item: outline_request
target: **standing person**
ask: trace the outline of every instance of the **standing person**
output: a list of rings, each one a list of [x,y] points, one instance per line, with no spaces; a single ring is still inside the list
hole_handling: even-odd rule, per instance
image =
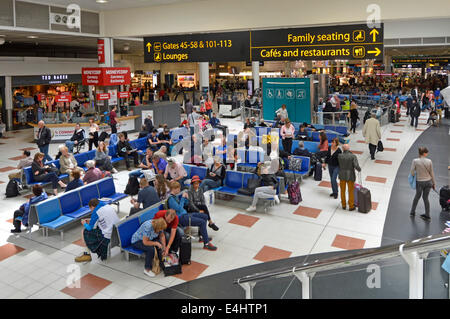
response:
[[[141,224],[139,228],[133,235],[131,239],[131,243],[134,248],[145,252],[145,264],[144,273],[150,277],[155,277],[156,274],[152,272],[152,268],[155,254],[155,247],[158,257],[160,264],[162,260],[162,254],[166,247],[166,243],[165,238],[164,231],[167,227],[167,224],[163,217],[158,219],[148,220]]]
[[[287,119],[288,117],[288,112],[286,108],[286,106],[284,103],[276,112],[276,116],[280,118]]]
[[[356,179],[355,172],[355,168],[358,172],[362,172],[361,171],[356,155],[350,152],[350,146],[347,144],[343,144],[343,153],[338,155],[339,171],[340,186],[341,194],[341,199],[342,207],[345,211],[346,207],[346,186],[348,186],[349,200],[348,202],[349,206],[349,211],[355,210],[354,201],[354,183]]]
[[[94,122],[94,119],[90,118],[89,121],[89,126],[90,124],[89,131],[89,151],[93,150],[92,149],[92,147],[94,144],[97,149],[98,147],[98,139],[99,135],[98,134],[99,130],[99,126]]]
[[[211,101],[210,100],[209,95],[207,95],[205,103],[206,115],[207,113],[208,118],[211,118],[212,108],[213,105]]]
[[[151,134],[152,130],[153,132],[154,127],[152,119],[152,115],[151,117],[150,113],[144,121],[144,124],[147,132],[149,133],[147,134]]]
[[[200,185],[201,180],[197,175],[193,176],[191,181],[191,185],[188,191],[188,197],[192,205],[193,211],[203,213],[208,216],[208,226],[217,232],[219,229],[212,220],[205,200],[204,193]]]
[[[380,124],[378,120],[376,119],[376,115],[372,113],[370,119],[368,119],[364,125],[363,132],[363,137],[364,135],[366,141],[369,145],[369,149],[371,158],[371,160],[375,160],[375,151],[376,153],[378,143],[381,139],[381,135]]]
[[[321,165],[325,168],[327,162],[329,171],[330,179],[332,186],[332,192],[330,195],[330,197],[338,198],[338,188],[337,179],[339,172],[339,164],[338,157],[342,152],[339,146],[339,138],[334,138],[329,149],[325,161],[325,163]]]
[[[113,107],[109,115],[110,117],[110,124],[109,122],[111,129],[111,133],[113,134],[117,133],[117,122],[118,124],[116,109],[117,111],[117,106],[113,106]]]
[[[412,176],[416,176],[416,195],[415,195],[410,213],[411,216],[415,216],[416,207],[421,196],[422,196],[424,202],[425,208],[425,214],[419,216],[426,221],[430,221],[430,204],[428,198],[431,189],[436,190],[436,185],[432,161],[427,158],[429,152],[426,147],[419,147],[419,158],[414,159],[412,163],[410,172]]]
[[[355,100],[353,100],[351,106],[350,113],[351,125],[351,129],[349,130],[353,130],[353,134],[354,132],[355,134],[357,121],[359,118],[359,113],[358,115],[357,105]]]
[[[44,164],[43,162],[45,154],[39,152],[34,155],[34,160],[31,166],[34,179],[37,182],[51,182],[53,190],[55,197],[58,194],[57,189],[58,184],[63,188],[67,187],[58,177],[55,172],[57,169]]]
[[[90,252],[96,253],[101,260],[106,260],[108,255],[108,246],[110,242],[113,226],[120,221],[114,208],[106,203],[95,198],[89,201],[88,206],[92,213],[90,219],[82,219],[81,224],[83,225],[82,238],[88,250],[80,256],[75,258],[75,262],[87,262],[92,260]]]
[[[49,146],[51,139],[51,130],[45,126],[44,120],[43,122],[42,120],[38,122],[38,127],[39,129],[37,135],[37,145],[39,149],[40,153],[43,153],[46,161],[52,161],[53,159],[49,156],[48,151],[49,153]]]
[[[420,115],[421,111],[421,107],[420,106],[414,98],[410,112],[411,120],[410,126],[415,126],[416,129],[418,125],[418,119]]]
[[[443,108],[444,103],[440,96],[437,97],[435,104],[435,109],[437,113],[438,117],[438,122],[437,120],[438,126],[439,126],[441,122],[442,118],[442,114]]]
[[[187,192],[184,192],[180,198],[177,196],[181,193],[181,188],[179,183],[173,180],[170,184],[171,194],[168,200],[168,204],[169,208],[175,210],[180,222],[180,225],[184,227],[193,226],[198,226],[203,240],[203,249],[214,251],[218,249],[210,242],[207,230],[206,224],[208,217],[206,214],[201,213],[197,212],[188,214],[184,207],[189,201]]]
[[[280,132],[282,139],[283,148],[287,153],[291,154],[292,150],[292,143],[294,136],[295,132],[295,128],[292,124],[288,118],[286,118],[285,123],[282,127]]]
[[[130,216],[140,211],[140,206],[141,202],[144,210],[145,209],[161,201],[160,200],[158,195],[154,187],[150,186],[148,181],[146,178],[142,178],[140,182],[140,189],[138,193],[138,197],[137,200],[132,197],[130,201],[133,206],[130,210]]]
[[[138,156],[137,151],[132,148],[129,142],[125,140],[125,137],[123,133],[119,133],[118,136],[119,137],[119,141],[117,145],[118,155],[124,158],[125,160],[126,166],[129,171],[131,171],[129,160],[129,157],[132,156],[134,161],[134,165],[137,169],[138,167]]]
[[[191,99],[186,99],[185,104],[185,112],[188,118],[189,116],[192,112],[194,107],[191,101],[189,100]]]

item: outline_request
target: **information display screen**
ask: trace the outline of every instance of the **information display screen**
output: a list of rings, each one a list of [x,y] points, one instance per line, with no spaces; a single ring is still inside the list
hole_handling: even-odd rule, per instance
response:
[[[248,59],[250,53],[249,48],[249,37],[250,35],[248,31],[242,32],[233,32],[217,33],[201,34],[166,36],[154,37],[144,37],[144,59],[145,63],[182,62],[202,62],[225,61],[240,61]]]
[[[363,59],[370,59],[383,60],[383,25],[381,24],[380,28],[369,28],[364,24],[359,25],[332,26],[320,27],[251,31],[251,58],[253,61],[274,60],[315,60],[354,59],[358,60]]]

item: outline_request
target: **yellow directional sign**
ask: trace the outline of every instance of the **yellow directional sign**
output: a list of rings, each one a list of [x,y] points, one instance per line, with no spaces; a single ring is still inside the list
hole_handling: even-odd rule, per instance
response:
[[[374,36],[373,37],[373,42],[376,42],[376,36],[379,35],[379,31],[377,29],[373,29],[370,31],[370,35]]]
[[[378,47],[377,48],[376,46],[374,51],[367,51],[367,53],[372,54],[372,53],[376,55],[374,56],[376,56],[380,55],[381,51]]]
[[[151,47],[152,46],[151,43],[147,43],[146,45],[147,49],[147,52],[150,53]]]

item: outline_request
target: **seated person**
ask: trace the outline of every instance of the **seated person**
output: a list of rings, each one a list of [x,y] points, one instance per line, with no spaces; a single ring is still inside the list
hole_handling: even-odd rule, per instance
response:
[[[84,170],[80,167],[78,167],[78,164],[73,154],[71,154],[66,146],[62,146],[60,150],[61,152],[61,157],[59,158],[60,166],[60,170],[61,174],[67,174],[70,176],[70,180],[72,180],[71,174],[72,170],[76,169],[80,171],[80,172],[84,172]]]
[[[131,239],[131,243],[134,248],[145,252],[145,265],[144,272],[147,276],[151,277],[155,277],[156,275],[152,270],[153,266],[153,262],[155,254],[155,247],[157,252],[160,263],[162,263],[162,255],[166,248],[165,236],[163,231],[167,228],[167,224],[163,218],[157,218],[159,219],[148,220],[141,224],[139,228],[133,235]]]
[[[226,169],[225,167],[222,163],[220,157],[216,156],[214,158],[214,162],[209,168],[208,166],[207,172],[205,178],[201,183],[201,185],[200,185],[205,192],[211,189],[219,187],[223,185],[223,181],[225,177],[226,173]]]
[[[160,147],[160,149],[155,152],[154,151],[154,156],[155,155],[167,161],[167,151],[168,151],[167,147],[164,145]]]
[[[266,123],[265,124],[264,119],[261,119],[260,122],[259,126],[262,127],[268,127]]]
[[[87,247],[85,252],[80,256],[75,258],[75,262],[87,262],[92,260],[90,252],[96,253],[101,260],[106,260],[108,255],[108,246],[110,242],[113,226],[120,221],[115,209],[106,203],[95,198],[89,201],[88,206],[92,213],[90,219],[82,219],[80,223],[84,226],[82,233],[82,239]]]
[[[159,147],[164,146],[166,146],[167,150],[169,150],[171,145],[173,144],[170,133],[170,129],[167,127],[165,127],[163,132],[162,132],[158,135],[158,139]]]
[[[13,220],[13,224],[15,228],[11,230],[11,233],[21,233],[21,224],[28,227],[28,218],[30,206],[39,202],[47,199],[48,197],[47,193],[43,191],[43,187],[39,185],[34,185],[32,188],[32,192],[34,196],[27,202],[21,205],[19,209],[14,212]],[[15,219],[22,216],[22,221]]]
[[[30,155],[31,155],[30,151],[26,150],[24,150],[23,153],[24,158],[19,160],[19,162],[17,166],[17,169],[20,171],[13,173],[8,174],[9,180],[15,179],[21,182],[22,177],[23,169],[24,168],[31,166],[33,160]]]
[[[187,173],[183,165],[179,163],[178,164],[174,158],[168,158],[166,167],[164,175],[165,178],[170,181],[175,181],[179,182],[181,186],[184,186],[184,182],[186,181],[187,177]]]
[[[184,192],[180,199],[178,195],[179,195],[181,191],[181,187],[179,183],[173,180],[170,184],[171,194],[168,200],[168,206],[170,209],[174,209],[179,219],[180,224],[182,227],[195,226],[199,227],[200,231],[203,241],[204,245],[203,249],[212,250],[214,251],[218,249],[210,243],[210,239],[207,232],[206,223],[208,219],[208,215],[197,212],[188,214],[184,207],[189,201],[187,192]]]
[[[100,141],[98,146],[96,150],[94,161],[96,162],[96,166],[102,170],[103,171],[111,172],[113,173],[117,173],[117,171],[112,165],[110,156],[108,154],[108,149],[104,141]]]
[[[34,181],[39,182],[45,183],[51,181],[53,190],[55,197],[58,194],[57,189],[58,184],[63,188],[67,187],[59,178],[56,173],[59,170],[55,167],[47,165],[45,166],[43,162],[45,155],[39,152],[35,154],[34,159],[32,165],[32,170]]]
[[[247,130],[249,128],[255,127],[254,126],[250,120],[250,118],[247,118],[245,119],[244,130]]]
[[[85,173],[83,180],[84,184],[88,184],[94,182],[103,178],[104,176],[103,172],[98,168],[95,167],[95,161],[91,160],[87,160],[89,161],[86,161],[85,165],[88,169]]]
[[[140,138],[144,138],[148,136],[149,133],[145,125],[142,125],[141,127],[141,131],[139,132],[138,139]]]
[[[157,130],[155,129],[153,129],[151,133],[147,136],[148,142],[149,145],[153,152],[157,151],[159,147],[158,148],[159,143],[158,141]]]
[[[173,209],[161,210],[157,212],[153,218],[154,220],[162,218],[166,221],[167,227],[164,231],[166,242],[166,246],[163,252],[162,256],[167,256],[171,252],[179,253],[178,252],[181,242],[182,237],[184,233],[182,229],[178,227],[179,219],[176,213]]]
[[[80,177],[81,177],[81,172],[77,169],[75,169],[71,171],[71,177],[72,181],[68,183],[65,191],[67,192],[83,186],[84,184]]]
[[[204,193],[200,185],[201,180],[197,175],[193,176],[191,181],[191,185],[188,191],[188,197],[191,204],[189,207],[192,212],[198,212],[206,214],[208,217],[208,226],[217,232],[219,229],[212,220],[207,206],[205,200]]]
[[[296,136],[296,139],[299,140],[307,140],[308,138],[308,132],[306,130],[304,125],[300,125],[299,130]]]
[[[427,124],[428,126],[431,120],[433,126],[436,126],[437,114],[436,109],[435,111],[434,109],[430,112],[429,117],[427,121]]]
[[[293,153],[293,155],[299,156],[303,156],[311,158],[313,154],[306,149],[305,149],[303,141],[299,141],[298,148],[295,149]]]
[[[212,113],[212,117],[210,118],[209,123],[213,128],[217,128],[221,130],[222,130],[224,137],[226,134],[227,126],[225,126],[221,125],[220,120],[217,118],[216,113]]]
[[[139,165],[139,169],[131,172],[130,171],[129,176],[135,176],[139,178],[140,178],[144,177],[143,170],[153,169],[152,168],[152,160],[153,152],[151,148],[150,147],[146,149],[146,153],[141,162]]]
[[[143,210],[155,204],[160,202],[159,197],[154,187],[150,186],[148,180],[143,177],[140,181],[140,188],[137,200],[132,197],[130,201],[133,206],[130,210],[129,216],[133,215],[141,210],[140,205],[142,202]]]
[[[132,148],[129,142],[125,140],[125,136],[122,132],[118,134],[119,140],[117,146],[118,154],[119,156],[124,158],[125,160],[126,166],[129,171],[131,171],[129,160],[129,156],[132,156],[134,161],[134,165],[137,169],[139,163],[138,162],[138,155],[137,150]]]
[[[159,174],[164,175],[167,164],[167,162],[162,158],[154,154],[152,158],[152,168],[154,169],[156,174]]]
[[[71,154],[73,151],[74,146],[79,144],[79,143],[85,139],[85,133],[84,129],[81,128],[79,123],[77,123],[75,129],[75,130],[70,140],[65,142],[65,144]]]
[[[280,201],[277,194],[278,181],[275,174],[269,172],[270,162],[268,162],[263,164],[261,168],[261,172],[262,186],[256,188],[253,198],[253,201],[251,205],[246,211],[251,212],[256,211],[256,205],[259,198],[273,198],[278,205]]]
[[[157,193],[161,202],[167,199],[170,195],[169,181],[166,180],[163,175],[157,174],[154,181],[154,186]]]

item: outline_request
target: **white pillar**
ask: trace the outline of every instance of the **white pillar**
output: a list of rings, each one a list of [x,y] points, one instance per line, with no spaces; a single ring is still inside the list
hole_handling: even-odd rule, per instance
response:
[[[260,88],[260,81],[259,70],[260,66],[259,65],[259,61],[252,61],[252,75],[254,82],[254,90],[255,90]]]
[[[199,83],[200,91],[202,91],[206,88],[209,92],[209,63],[207,62],[199,62]]]
[[[100,39],[104,40],[104,49],[105,59],[105,63],[99,64],[100,67],[114,67],[114,42],[113,38],[102,38]]]
[[[5,76],[5,107],[7,114],[6,122],[7,130],[11,130],[13,129],[12,110],[13,112],[12,93],[12,77],[10,76]]]

